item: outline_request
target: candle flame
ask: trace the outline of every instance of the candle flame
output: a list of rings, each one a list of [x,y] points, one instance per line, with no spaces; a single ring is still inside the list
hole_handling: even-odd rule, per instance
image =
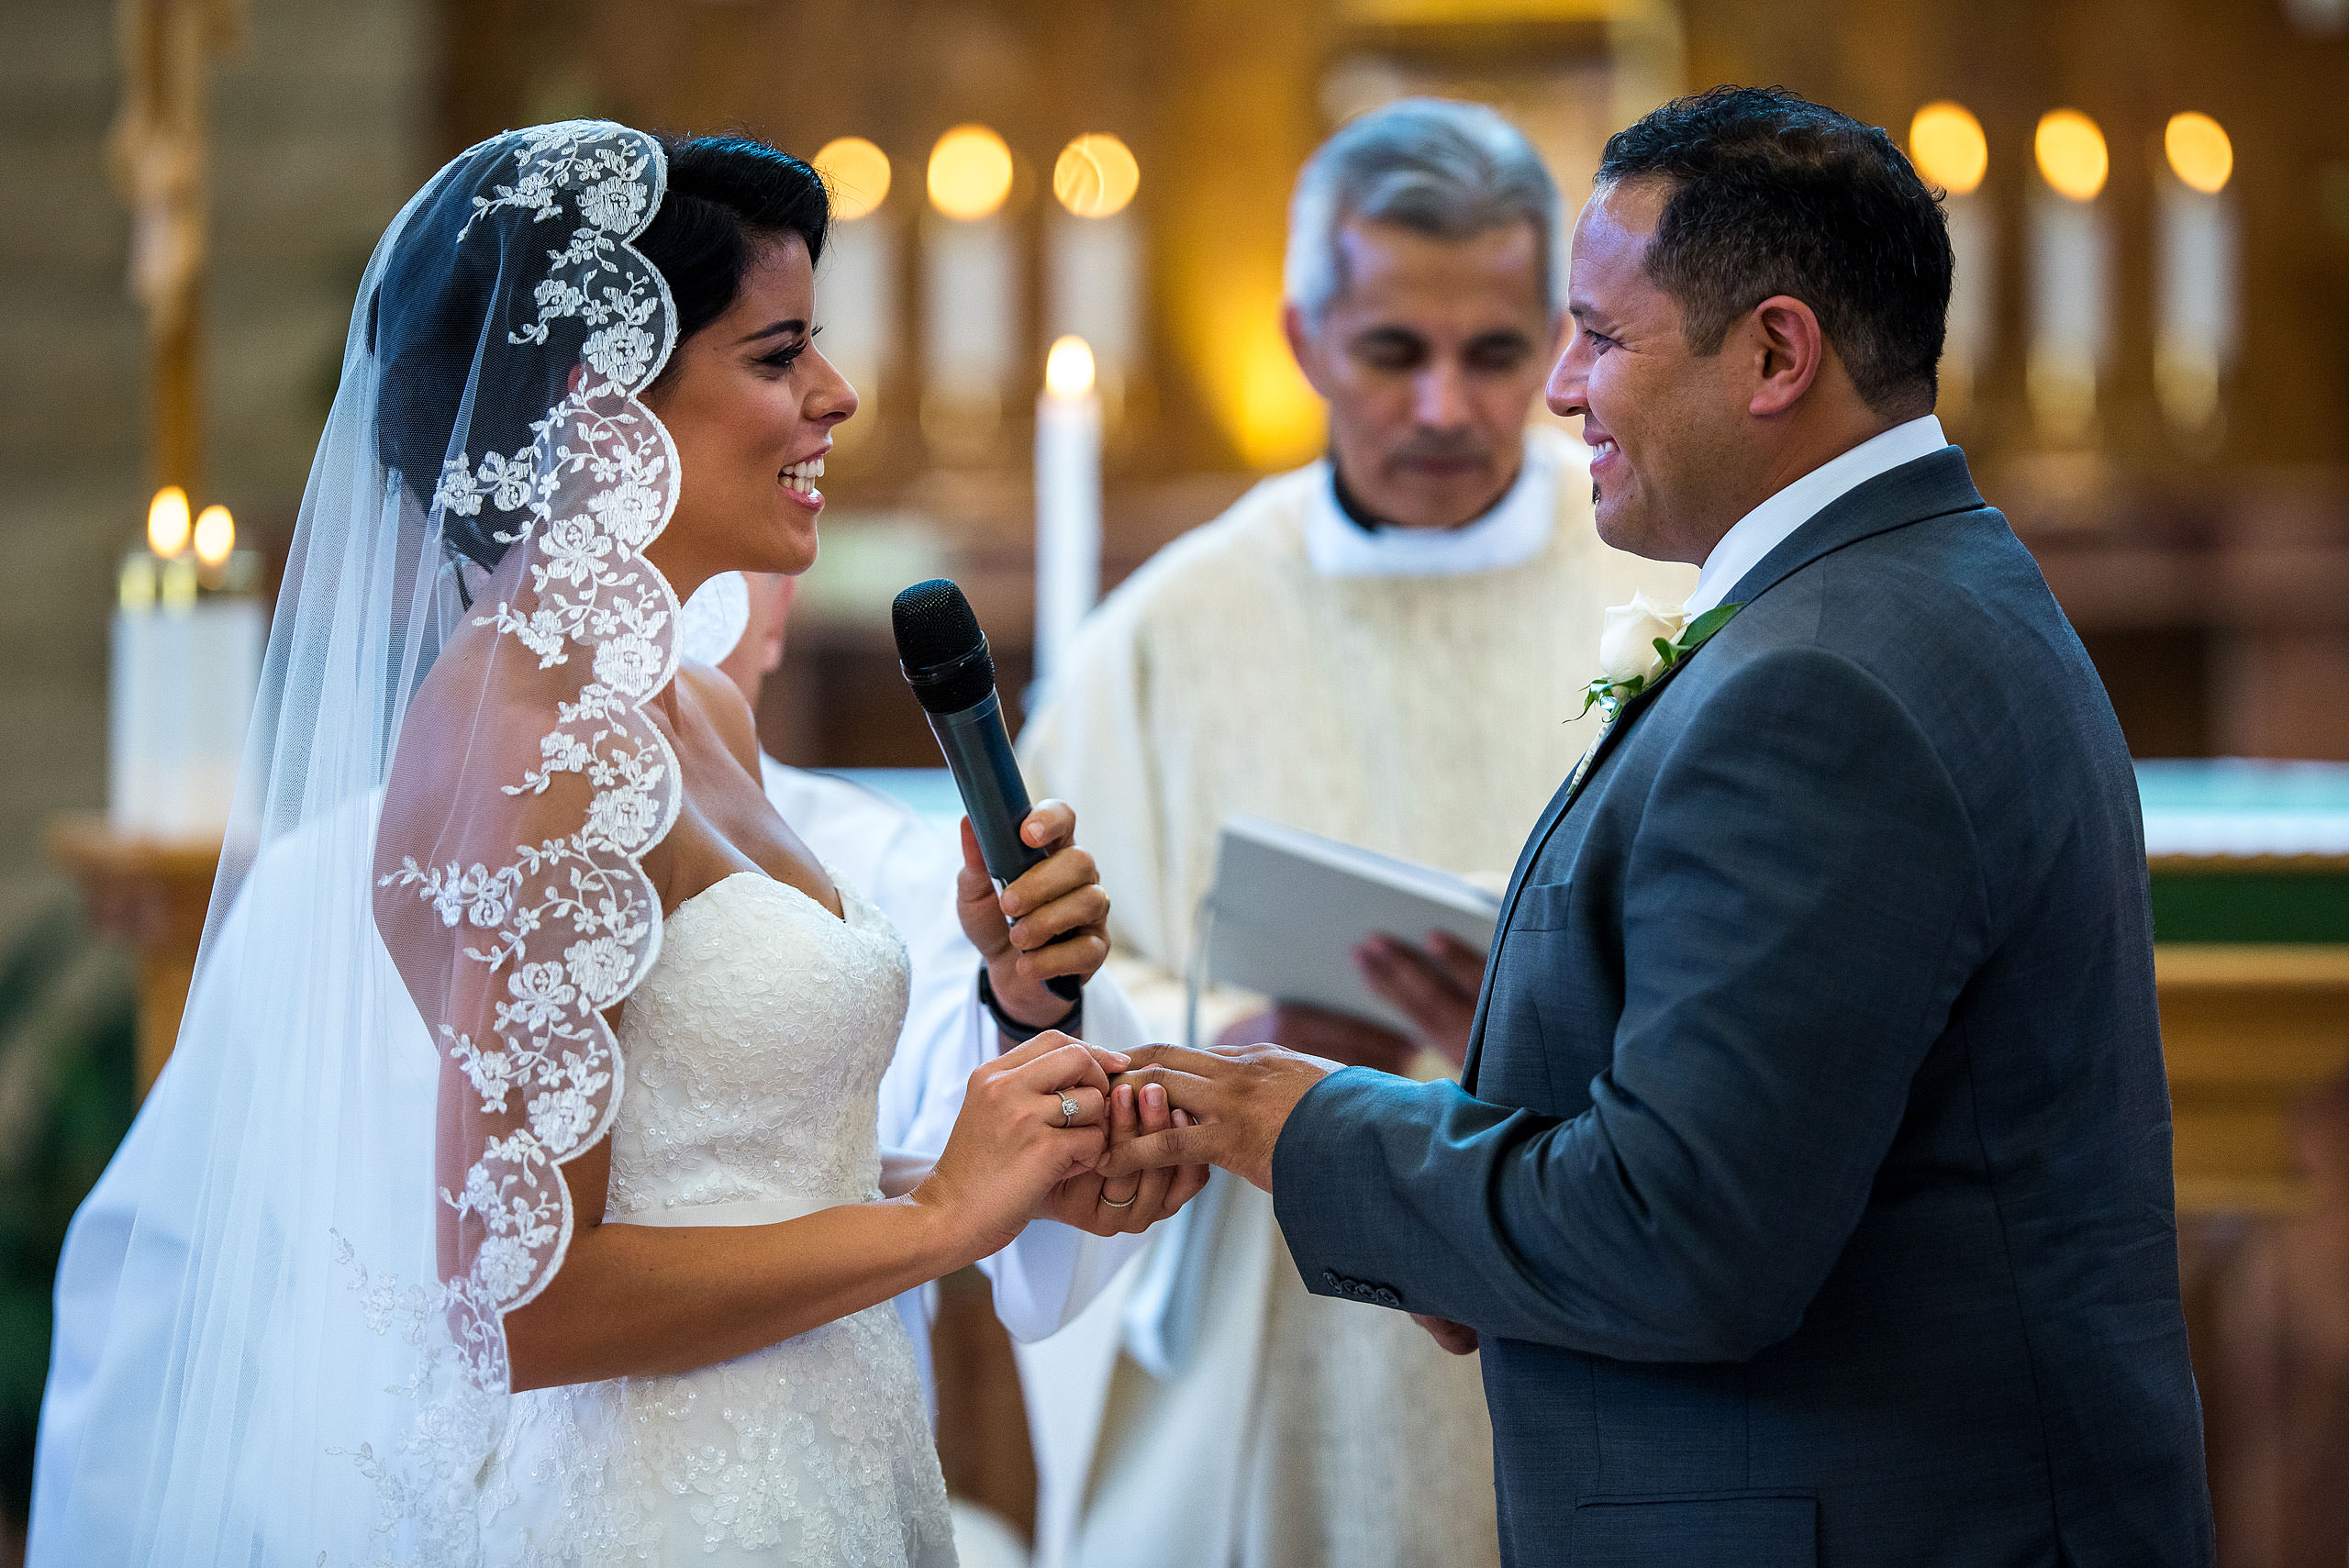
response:
[[[938,210],[950,218],[971,221],[988,217],[1002,206],[1014,183],[1014,162],[1007,144],[997,133],[984,125],[969,124],[947,131],[934,146],[927,172],[928,195]]]
[[[2085,202],[2094,199],[2104,186],[2110,166],[2107,144],[2099,126],[2086,115],[2067,108],[2052,111],[2041,117],[2034,139],[2034,150],[2041,174],[2050,187],[2068,200]]]
[[[2181,182],[2196,191],[2213,195],[2225,187],[2231,176],[2234,159],[2230,138],[2217,121],[2205,114],[2189,111],[2171,116],[2165,131],[2165,148],[2169,166]]]
[[[1942,101],[1920,107],[1913,117],[1909,141],[1917,172],[1954,195],[1969,195],[1980,185],[1987,166],[1987,139],[1977,118],[1969,110],[1953,102]]]
[[[1093,133],[1079,136],[1067,144],[1057,159],[1052,178],[1055,196],[1069,212],[1081,217],[1105,217],[1118,213],[1130,202],[1139,185],[1139,165],[1125,143],[1114,135]]]
[[[227,562],[235,546],[235,528],[230,512],[223,505],[206,506],[196,517],[193,529],[194,546],[198,561],[206,568],[217,568]]]
[[[1047,391],[1056,398],[1079,398],[1092,390],[1096,376],[1095,360],[1089,346],[1083,338],[1072,335],[1062,337],[1052,345],[1048,353],[1045,376]]]
[[[881,206],[890,191],[892,172],[888,157],[877,145],[863,137],[843,136],[824,144],[813,161],[813,167],[824,180],[831,199],[831,217],[834,221],[852,221],[865,217]]]
[[[157,555],[166,558],[176,556],[188,545],[191,528],[189,499],[184,490],[176,485],[167,485],[158,491],[150,504],[147,533],[150,549]]]

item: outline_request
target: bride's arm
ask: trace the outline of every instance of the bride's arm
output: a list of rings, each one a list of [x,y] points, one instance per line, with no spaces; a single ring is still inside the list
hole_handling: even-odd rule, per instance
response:
[[[1095,1052],[1050,1032],[974,1072],[962,1115],[935,1170],[915,1191],[899,1199],[836,1207],[777,1224],[745,1227],[652,1227],[603,1222],[609,1162],[608,1138],[562,1168],[574,1205],[574,1233],[562,1266],[538,1297],[506,1317],[513,1388],[517,1390],[632,1375],[677,1373],[740,1356],[875,1305],[996,1251],[1017,1235],[1057,1183],[1091,1164],[1103,1151],[1106,1074]],[[1074,1126],[1060,1126],[1063,1092],[1081,1106]]]

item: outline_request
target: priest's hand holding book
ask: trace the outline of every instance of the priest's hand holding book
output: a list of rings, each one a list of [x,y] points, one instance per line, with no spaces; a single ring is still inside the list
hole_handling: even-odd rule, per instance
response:
[[[1455,1071],[1464,1066],[1485,965],[1485,953],[1446,930],[1431,931],[1424,948],[1386,932],[1372,936],[1353,948],[1352,959],[1369,991],[1411,1021],[1408,1034],[1357,1017],[1295,1002],[1277,1003],[1225,1029],[1217,1039],[1219,1047],[1241,1047],[1266,1041],[1332,1062],[1408,1076],[1422,1049],[1441,1055]]]

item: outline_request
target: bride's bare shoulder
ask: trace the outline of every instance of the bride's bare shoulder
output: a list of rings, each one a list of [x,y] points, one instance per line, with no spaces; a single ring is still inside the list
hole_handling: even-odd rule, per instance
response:
[[[400,722],[378,825],[378,868],[395,869],[409,859],[425,865],[511,852],[516,842],[533,841],[530,817],[578,803],[547,797],[568,795],[560,777],[548,791],[510,793],[540,761],[542,741],[558,697],[576,684],[544,670],[511,639],[468,622],[451,635],[412,695]]]

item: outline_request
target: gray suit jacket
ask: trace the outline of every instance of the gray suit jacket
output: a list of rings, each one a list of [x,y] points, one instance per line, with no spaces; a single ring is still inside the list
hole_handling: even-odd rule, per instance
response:
[[[1511,1563],[2195,1564],[2212,1556],[2198,1407],[2181,1310],[2141,816],[2129,757],[2098,677],[2034,564],[1950,447],[1861,484],[1796,531],[1730,594],[1743,608],[1712,640],[1622,712],[1536,828],[1511,880],[1463,1087],[1343,1070],[1305,1096],[1275,1151],[1275,1210],[1308,1287],[1476,1327],[1493,1418],[1503,1551]]]

